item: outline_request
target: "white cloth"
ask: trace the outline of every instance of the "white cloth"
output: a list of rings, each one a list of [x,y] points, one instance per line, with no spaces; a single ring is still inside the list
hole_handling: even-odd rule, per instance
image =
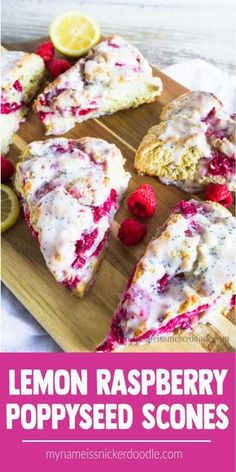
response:
[[[194,59],[167,67],[162,71],[176,81],[188,88],[194,90],[202,90],[214,93],[223,103],[225,108],[229,113],[236,112],[236,77],[222,71],[213,65],[200,59]]]
[[[4,285],[2,291],[2,351],[13,352],[52,352],[61,351],[60,347],[47,335],[43,329],[27,311],[16,299]],[[170,66],[162,71],[188,88],[209,91],[215,93],[217,97],[221,99],[224,104],[227,111],[232,112],[236,111],[236,78],[220,70],[211,64],[207,63],[202,60],[198,59],[188,61]]]

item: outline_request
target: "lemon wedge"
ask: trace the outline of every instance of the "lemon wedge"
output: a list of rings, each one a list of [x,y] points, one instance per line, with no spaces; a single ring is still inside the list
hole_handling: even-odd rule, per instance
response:
[[[13,226],[16,222],[19,216],[20,212],[20,205],[17,197],[14,191],[9,187],[3,184],[1,184],[1,232],[4,232]]]
[[[51,40],[58,51],[65,55],[72,57],[77,57],[84,54],[99,41],[101,35],[99,27],[96,21],[86,15],[76,12],[69,12],[57,17],[53,20],[50,26],[49,32]]]

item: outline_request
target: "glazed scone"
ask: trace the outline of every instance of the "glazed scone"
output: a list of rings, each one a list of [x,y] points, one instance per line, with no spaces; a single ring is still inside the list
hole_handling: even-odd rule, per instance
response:
[[[96,350],[103,351],[111,351],[132,343],[142,343],[154,341],[160,336],[166,335],[178,328],[190,329],[199,319],[208,321],[208,317],[223,316],[235,302],[236,276],[236,257],[232,249],[236,244],[236,220],[229,211],[219,204],[212,202],[191,200],[179,202],[173,209],[168,219],[159,231],[156,238],[150,242],[143,257],[138,262],[131,278],[114,315],[110,331],[106,339]]]
[[[161,181],[167,184],[172,183],[188,192],[199,192],[203,186],[211,182],[227,184],[230,190],[236,191],[235,156],[235,115],[230,115],[224,111],[222,103],[211,93],[198,91],[193,91],[179,97],[164,108],[160,116],[161,122],[157,125],[150,128],[140,145],[135,156],[135,167],[139,173],[158,176]]]
[[[64,134],[77,123],[106,114],[111,114],[119,110],[138,106],[144,103],[153,101],[162,91],[162,80],[152,75],[152,70],[147,61],[136,48],[119,36],[113,36],[95,46],[86,57],[81,59],[72,67],[60,76],[39,95],[35,103],[35,110],[46,128],[47,134]]]
[[[27,112],[27,108],[26,106],[32,99],[37,91],[45,69],[43,60],[36,54],[27,53],[16,51],[11,51],[1,50],[1,153],[6,154],[12,141],[13,134],[17,131]]]
[[[124,169],[124,160],[120,151],[116,146],[100,139],[86,137],[76,140],[70,140],[63,138],[52,139],[31,143],[24,151],[16,168],[15,187],[22,201],[25,219],[33,234],[38,240],[43,255],[48,268],[58,282],[68,287],[80,297],[84,295],[86,290],[93,281],[93,277],[104,252],[110,227],[121,200],[127,188],[130,176]]]

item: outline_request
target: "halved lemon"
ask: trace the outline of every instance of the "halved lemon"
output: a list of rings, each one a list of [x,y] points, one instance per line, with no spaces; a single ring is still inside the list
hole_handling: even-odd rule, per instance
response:
[[[58,51],[68,56],[77,57],[84,54],[100,40],[100,29],[96,21],[86,15],[76,12],[69,12],[57,17],[53,20],[50,26],[49,32],[51,40]]]
[[[3,184],[1,184],[1,232],[3,232],[7,230],[15,224],[19,216],[20,212],[20,206],[19,201],[14,191],[9,187]]]

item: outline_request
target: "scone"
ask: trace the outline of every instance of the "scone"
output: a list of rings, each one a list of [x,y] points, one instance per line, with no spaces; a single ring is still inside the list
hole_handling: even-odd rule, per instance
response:
[[[21,122],[23,121],[27,111],[26,105],[32,100],[38,88],[45,69],[43,60],[37,54],[33,54],[16,51],[11,51],[1,50],[1,153],[6,154],[12,141],[13,134],[17,131]]]
[[[72,67],[60,76],[39,95],[35,103],[35,110],[46,128],[47,134],[59,135],[65,133],[77,123],[106,114],[111,114],[119,110],[135,107],[147,102],[152,102],[161,93],[162,83],[160,79],[152,76],[152,70],[147,61],[138,50],[121,37],[115,36],[103,41],[94,47],[87,56],[81,59]]]
[[[211,93],[198,91],[194,91],[185,94],[173,101],[164,108],[160,116],[161,122],[157,125],[150,128],[140,145],[135,156],[135,167],[139,173],[158,176],[161,181],[167,184],[174,184],[187,192],[199,192],[203,186],[210,182],[220,183],[228,185],[229,189],[235,191],[236,187],[235,160],[235,121],[236,115],[230,115],[224,111],[222,103]]]
[[[170,216],[159,232],[156,238],[150,242],[143,257],[139,260],[118,307],[113,317],[111,328],[109,334],[97,351],[111,351],[131,343],[143,343],[157,340],[157,336],[162,336],[172,332],[178,328],[190,329],[199,319],[208,321],[215,317],[226,313],[235,302],[236,262],[235,252],[231,251],[236,244],[236,220],[229,211],[219,204],[212,202],[191,200],[187,202],[182,201],[174,207]]]
[[[33,234],[38,240],[40,248],[48,268],[58,282],[68,287],[80,297],[84,295],[86,290],[92,282],[94,274],[104,252],[110,227],[121,200],[129,182],[130,174],[125,172],[123,156],[116,146],[100,139],[86,137],[75,141],[62,138],[52,139],[31,143],[24,151],[16,168],[15,187],[22,201],[25,219]]]

